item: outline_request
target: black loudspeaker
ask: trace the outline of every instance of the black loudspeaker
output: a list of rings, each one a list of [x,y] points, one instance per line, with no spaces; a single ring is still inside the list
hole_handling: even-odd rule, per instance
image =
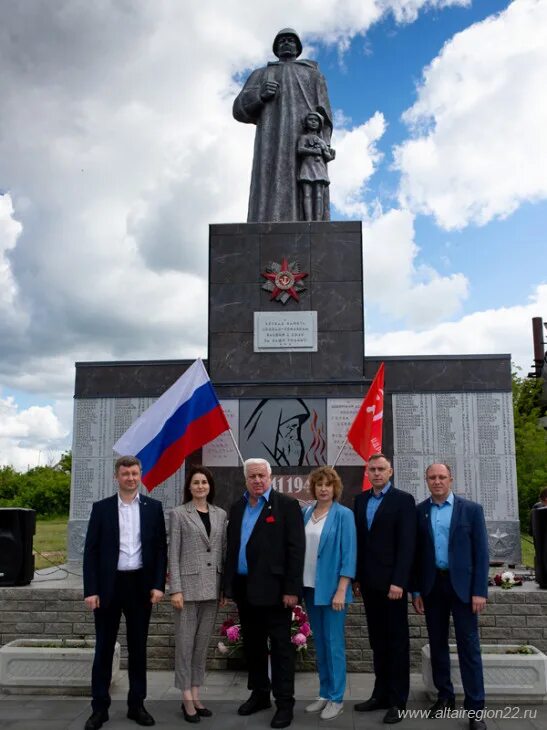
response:
[[[35,533],[36,515],[35,510],[20,508],[0,508],[0,586],[9,586],[28,585],[32,580],[34,573],[33,538]]]
[[[532,523],[532,528],[535,551],[535,577],[541,589],[547,589],[547,508],[534,508],[531,513]]]

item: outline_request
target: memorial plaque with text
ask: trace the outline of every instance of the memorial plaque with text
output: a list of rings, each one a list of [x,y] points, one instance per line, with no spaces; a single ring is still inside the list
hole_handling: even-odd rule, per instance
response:
[[[254,312],[254,352],[317,352],[317,311],[292,312],[266,312]]]
[[[346,399],[327,399],[327,461],[329,465],[333,464],[347,436],[348,431],[362,403],[362,398],[348,398]],[[336,463],[340,466],[364,466],[364,460],[355,452],[350,444],[346,443]]]

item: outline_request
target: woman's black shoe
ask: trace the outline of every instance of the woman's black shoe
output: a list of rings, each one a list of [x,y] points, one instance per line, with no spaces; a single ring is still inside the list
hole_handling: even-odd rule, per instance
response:
[[[200,717],[198,712],[197,710],[195,714],[189,714],[186,709],[184,703],[181,704],[181,709],[183,713],[184,717],[185,720],[190,723],[196,723],[200,722]]]
[[[205,707],[195,707],[197,714],[201,717],[210,717],[213,715],[212,711]]]

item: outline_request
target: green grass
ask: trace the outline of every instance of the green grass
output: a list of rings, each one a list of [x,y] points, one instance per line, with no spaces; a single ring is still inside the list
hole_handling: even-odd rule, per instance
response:
[[[533,569],[534,565],[534,560],[535,552],[534,547],[531,536],[521,533],[521,539],[522,563],[528,567]]]
[[[36,532],[33,543],[35,555],[35,569],[45,568],[52,565],[58,565],[66,562],[67,522],[69,517],[58,517],[49,519],[42,518],[37,520],[36,527]],[[46,559],[37,554],[37,552],[44,554]]]
[[[52,564],[57,565],[66,562],[66,548],[67,526],[68,516],[49,519],[42,518],[37,520],[36,527],[36,533],[34,537],[34,550],[47,555],[48,561],[36,553],[35,558],[35,565],[36,569],[48,567]],[[525,534],[521,534],[522,563],[528,567],[533,568],[534,564],[534,548],[531,537]]]

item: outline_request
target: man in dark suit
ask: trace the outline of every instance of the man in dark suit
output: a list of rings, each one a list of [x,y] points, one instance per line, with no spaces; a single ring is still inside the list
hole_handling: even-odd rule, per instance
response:
[[[468,710],[470,730],[485,730],[486,724],[481,717],[485,698],[478,628],[478,615],[486,606],[489,562],[488,540],[483,511],[480,505],[455,495],[452,491],[453,478],[448,464],[434,463],[426,469],[426,480],[431,496],[417,507],[417,544],[413,590],[413,605],[419,614],[425,613],[430,645],[433,679],[438,692],[438,699],[430,709],[430,717],[443,716],[443,711],[453,709],[455,705],[454,690],[450,675],[449,642],[449,616],[453,617],[464,695],[464,708]]]
[[[95,656],[92,671],[92,713],[85,726],[85,730],[97,730],[108,720],[109,694],[114,649],[122,611],[125,617],[127,633],[129,690],[127,717],[144,726],[155,725],[154,720],[144,707],[143,703],[146,696],[146,648],[148,629],[152,605],[158,603],[164,595],[167,557],[165,524],[161,502],[138,493],[141,475],[141,463],[135,456],[125,456],[116,460],[115,473],[119,488],[118,493],[93,504],[86,537],[83,565],[84,595],[86,606],[94,611],[96,638]]]
[[[416,527],[414,498],[409,494],[394,487],[390,482],[393,471],[390,461],[382,454],[371,455],[366,470],[373,488],[355,497],[354,507],[357,535],[357,565],[354,592],[362,595],[366,613],[370,644],[373,654],[375,683],[372,695],[368,700],[355,705],[355,710],[359,712],[387,709],[383,722],[391,725],[400,721],[408,699],[410,668],[407,589],[414,557]]]
[[[224,592],[226,597],[234,599],[237,605],[242,629],[244,651],[248,668],[248,687],[251,691],[251,697],[237,709],[240,715],[248,715],[270,707],[270,680],[268,674],[268,638],[270,641],[271,671],[271,687],[278,708],[270,724],[274,728],[288,727],[293,720],[295,647],[291,642],[291,627],[292,611],[302,593],[303,568],[305,548],[305,535],[302,515],[298,502],[275,491],[272,487],[271,466],[264,459],[249,459],[243,464],[247,491],[232,507],[229,516],[227,536],[227,552],[224,576]]]

